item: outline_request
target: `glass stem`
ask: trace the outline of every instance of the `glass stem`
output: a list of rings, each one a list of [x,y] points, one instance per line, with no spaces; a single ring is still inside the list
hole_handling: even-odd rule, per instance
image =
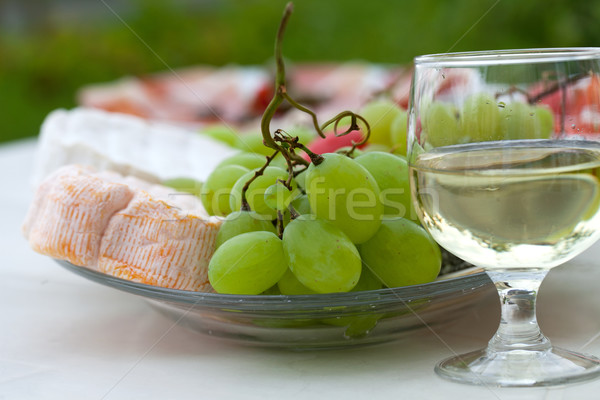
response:
[[[501,352],[517,350],[545,351],[551,348],[550,342],[542,333],[538,325],[536,317],[536,297],[541,283],[548,271],[543,269],[525,270],[513,269],[515,270],[493,270],[487,272],[497,288],[500,299],[501,309],[501,319],[498,331],[490,341],[488,347],[488,351],[495,352]]]

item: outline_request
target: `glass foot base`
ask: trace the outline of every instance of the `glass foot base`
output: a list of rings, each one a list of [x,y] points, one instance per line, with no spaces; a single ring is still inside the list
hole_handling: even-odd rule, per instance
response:
[[[435,368],[435,372],[443,378],[453,381],[475,385],[509,387],[537,387],[559,385],[586,381],[600,376],[600,360],[595,357],[581,354],[558,348],[553,348],[543,351],[521,350],[514,350],[498,352],[491,352],[485,349],[450,358],[439,363]]]

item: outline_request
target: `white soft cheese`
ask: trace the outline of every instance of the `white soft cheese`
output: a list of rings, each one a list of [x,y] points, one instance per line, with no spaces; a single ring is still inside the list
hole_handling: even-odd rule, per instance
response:
[[[89,165],[101,170],[110,169],[126,175],[133,175],[151,181],[159,181],[179,177],[189,177],[203,182],[219,162],[239,151],[219,142],[190,130],[164,123],[152,122],[133,116],[94,109],[77,108],[72,110],[56,110],[49,114],[42,125],[34,168],[33,183],[36,187],[47,176],[61,166],[69,164],[78,164]]]

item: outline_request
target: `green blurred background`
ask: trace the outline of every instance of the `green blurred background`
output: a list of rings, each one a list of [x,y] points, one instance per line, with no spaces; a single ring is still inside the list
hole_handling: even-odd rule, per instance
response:
[[[264,64],[271,63],[274,37],[286,0],[140,0],[128,1],[106,0],[0,0],[0,142],[37,135],[43,118],[54,108],[70,108],[76,105],[75,96],[77,89],[86,84],[111,81],[124,76],[134,76],[163,71],[169,67],[176,68],[198,64]],[[286,34],[283,53],[293,62],[361,60],[379,63],[408,64],[414,56],[425,53],[508,48],[600,45],[600,2],[587,0],[552,1],[545,0],[295,0],[295,9]]]

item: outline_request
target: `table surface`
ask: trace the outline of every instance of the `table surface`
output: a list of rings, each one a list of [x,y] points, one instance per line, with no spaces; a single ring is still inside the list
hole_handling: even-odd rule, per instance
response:
[[[424,330],[394,342],[376,346],[330,351],[311,351],[299,352],[242,346],[190,331],[157,313],[142,298],[90,282],[63,269],[47,257],[33,253],[19,231],[33,193],[29,180],[36,141],[28,140],[0,146],[0,244],[0,308],[2,319],[0,334],[0,399],[271,399],[369,398],[434,399],[598,399],[600,379],[584,384],[538,389],[504,389],[456,384],[438,378],[432,370],[436,362],[452,354],[483,347],[494,332],[499,319],[499,304],[491,295],[477,307],[466,313],[452,326],[435,332]],[[543,331],[555,345],[600,356],[600,293],[599,244],[570,262],[551,271],[542,285],[538,303],[538,318]]]

